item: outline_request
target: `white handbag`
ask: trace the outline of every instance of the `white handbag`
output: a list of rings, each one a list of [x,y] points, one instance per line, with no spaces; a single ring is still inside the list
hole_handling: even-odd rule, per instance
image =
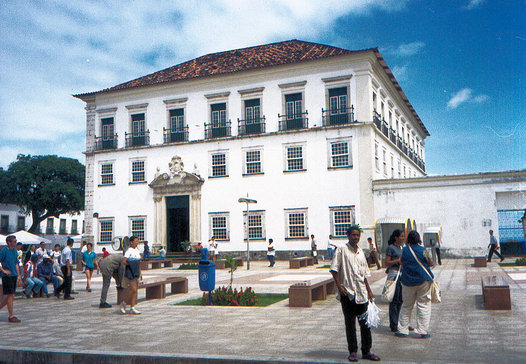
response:
[[[399,267],[397,274],[394,280],[386,280],[382,293],[382,300],[387,303],[389,303],[393,300],[396,289],[397,281],[399,277],[400,273],[401,267]]]
[[[408,246],[410,250],[415,258],[415,260],[419,263],[422,268],[429,276],[432,280],[431,289],[431,302],[434,303],[441,303],[441,293],[439,283],[435,280],[433,278],[429,272],[423,265],[417,257],[416,255],[410,246]]]

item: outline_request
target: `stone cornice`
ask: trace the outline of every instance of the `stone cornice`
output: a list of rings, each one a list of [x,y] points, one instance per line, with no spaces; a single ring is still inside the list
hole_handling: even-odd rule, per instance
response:
[[[287,83],[282,84],[278,84],[278,86],[282,89],[286,88],[303,87],[306,85],[307,81],[301,81],[297,82]]]
[[[210,94],[204,95],[206,98],[210,100],[211,99],[222,98],[226,98],[230,95],[230,91],[225,91],[227,92],[222,92]]]
[[[329,83],[343,81],[347,81],[351,79],[353,75],[349,74],[348,75],[336,76],[334,77],[322,78],[322,81],[325,83]]]

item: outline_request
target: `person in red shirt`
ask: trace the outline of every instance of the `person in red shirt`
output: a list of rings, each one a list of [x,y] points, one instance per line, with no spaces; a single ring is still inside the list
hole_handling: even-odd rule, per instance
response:
[[[107,248],[103,247],[102,250],[103,254],[103,258],[105,258],[111,254],[105,249]]]

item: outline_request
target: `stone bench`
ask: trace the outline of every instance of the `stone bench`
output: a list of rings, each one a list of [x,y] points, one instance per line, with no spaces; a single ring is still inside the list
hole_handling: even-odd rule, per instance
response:
[[[474,257],[474,267],[487,267],[487,263],[486,258],[485,256],[481,256],[479,257]]]
[[[289,268],[292,269],[297,269],[302,267],[306,267],[309,265],[313,265],[314,263],[314,258],[312,257],[298,257],[296,258],[291,258],[289,261]]]
[[[315,300],[326,300],[328,294],[335,294],[337,289],[333,278],[320,278],[312,280],[296,283],[289,287],[289,307],[312,307],[312,302]]]
[[[173,261],[170,259],[153,259],[149,260],[141,260],[140,263],[140,270],[158,269],[163,268],[161,267],[168,268],[173,267]],[[151,264],[151,269],[150,267]]]
[[[494,276],[484,276],[481,280],[485,309],[488,310],[511,310],[511,304],[510,289],[508,283],[502,277]]]
[[[166,285],[169,284],[171,285],[171,289],[170,294],[183,293],[188,293],[188,279],[184,277],[170,277],[157,281],[143,281],[138,284],[138,289],[146,289],[146,294],[145,299],[157,299],[166,298]],[[117,290],[118,296],[117,301],[119,304],[122,300],[123,292],[125,290]]]
[[[230,266],[226,260],[224,259],[219,259],[214,263],[216,264],[215,268],[217,269],[221,269],[230,268]],[[237,262],[237,266],[240,267],[244,266],[243,265],[243,260],[239,258],[236,258],[235,261]]]

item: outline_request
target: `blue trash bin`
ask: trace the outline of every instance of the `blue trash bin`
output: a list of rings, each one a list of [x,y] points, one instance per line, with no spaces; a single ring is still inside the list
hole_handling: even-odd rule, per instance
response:
[[[198,264],[199,286],[202,291],[213,291],[215,287],[215,264],[211,261],[205,260],[201,260]]]

